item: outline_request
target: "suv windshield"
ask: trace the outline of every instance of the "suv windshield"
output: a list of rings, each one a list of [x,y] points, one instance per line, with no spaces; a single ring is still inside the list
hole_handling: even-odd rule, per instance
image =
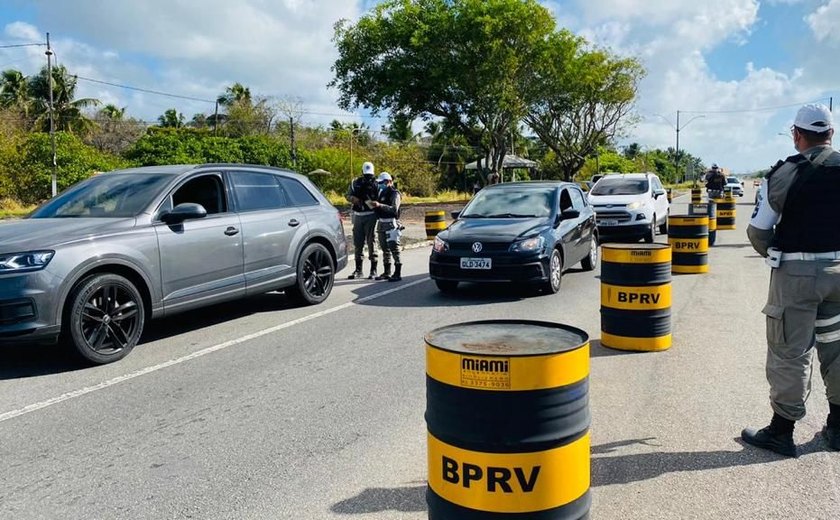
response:
[[[728,179],[727,177],[727,184],[739,184],[740,186],[740,182],[738,178],[733,177],[729,177]]]
[[[542,218],[550,216],[553,189],[518,188],[502,189],[482,189],[459,217],[464,218]]]
[[[605,177],[598,182],[590,192],[592,195],[635,195],[647,193],[649,186],[649,181],[646,179],[613,178]]]
[[[173,176],[161,174],[100,174],[78,184],[36,209],[28,218],[125,218],[137,216],[147,206]]]

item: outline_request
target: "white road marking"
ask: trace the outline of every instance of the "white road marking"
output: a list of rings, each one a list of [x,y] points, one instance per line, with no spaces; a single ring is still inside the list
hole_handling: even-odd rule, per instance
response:
[[[156,365],[148,367],[87,387],[65,393],[59,396],[25,406],[25,407],[0,414],[0,423],[23,415],[49,407],[71,399],[92,393],[147,374],[216,352],[311,320],[325,316],[353,306],[377,299],[428,281],[429,277],[406,283],[390,289],[296,319],[250,334],[212,346],[178,358],[172,359]]]

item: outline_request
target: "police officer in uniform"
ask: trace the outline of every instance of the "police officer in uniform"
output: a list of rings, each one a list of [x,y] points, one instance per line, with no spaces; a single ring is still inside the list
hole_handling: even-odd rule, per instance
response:
[[[718,198],[722,196],[726,181],[725,177],[717,164],[712,164],[710,171],[706,174],[706,188],[709,193],[710,198]]]
[[[377,218],[373,209],[373,204],[378,196],[378,189],[374,175],[374,165],[370,162],[365,162],[362,167],[363,175],[353,180],[346,195],[347,199],[352,205],[353,240],[355,261],[355,269],[348,279],[363,279],[363,247],[367,244],[371,266],[368,278],[373,280],[377,274],[377,254],[374,237]]]
[[[822,104],[808,104],[798,111],[792,130],[794,146],[799,153],[777,163],[766,177],[761,187],[765,196],[756,207],[747,231],[754,249],[765,258],[772,269],[768,300],[762,312],[766,315],[768,348],[766,366],[773,416],[769,426],[759,429],[747,428],[742,433],[743,440],[750,444],[788,456],[798,455],[792,438],[795,422],[803,418],[806,412],[805,404],[810,392],[814,350],[818,356],[830,410],[822,435],[829,450],[840,450],[840,236],[837,232],[838,206],[840,199],[840,153],[832,149],[833,124],[830,110]]]
[[[386,280],[396,282],[401,280],[400,238],[401,232],[398,220],[400,212],[401,198],[400,192],[395,188],[392,176],[387,172],[382,172],[377,179],[380,189],[377,201],[373,204],[378,220],[378,237],[380,246],[383,252],[384,266],[384,273],[375,279],[379,280]],[[393,275],[391,273],[391,262],[392,256],[395,263]]]

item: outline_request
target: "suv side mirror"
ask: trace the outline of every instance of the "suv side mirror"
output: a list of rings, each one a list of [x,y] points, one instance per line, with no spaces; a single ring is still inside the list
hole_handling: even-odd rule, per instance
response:
[[[580,211],[576,209],[566,209],[562,211],[560,215],[562,220],[572,219],[577,218],[580,216]]]
[[[174,207],[171,211],[165,212],[160,215],[160,219],[167,224],[177,224],[186,220],[202,218],[206,217],[207,213],[206,209],[202,205],[195,203],[181,203]]]
[[[456,221],[459,217],[461,212],[459,211],[452,211],[450,214],[452,219]]]
[[[661,189],[656,189],[653,194],[655,199],[661,196],[666,195],[666,191],[667,190],[659,188]]]

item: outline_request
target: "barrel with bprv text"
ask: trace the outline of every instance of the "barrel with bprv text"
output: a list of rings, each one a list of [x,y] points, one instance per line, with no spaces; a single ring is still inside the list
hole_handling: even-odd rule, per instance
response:
[[[438,233],[446,228],[445,213],[443,210],[430,210],[425,212],[425,226],[427,239],[434,239]]]
[[[562,520],[587,518],[591,504],[590,489],[589,337],[583,330],[556,323],[516,320],[491,320],[456,324],[437,329],[425,335],[426,359],[428,485],[426,494],[429,520],[475,519]]]
[[[717,230],[732,230],[736,229],[736,201],[734,197],[729,196],[719,199],[715,199],[717,206],[716,214],[717,218]]]
[[[698,188],[692,188],[691,191],[691,203],[701,203],[702,201],[702,189]]]
[[[623,350],[644,351],[661,351],[671,347],[671,247],[664,244],[611,244],[602,244],[601,265],[601,344],[606,347]]]
[[[672,272],[680,274],[694,274],[707,273],[709,268],[708,263],[708,238],[709,218],[705,215],[669,215],[668,240],[672,250]]]

